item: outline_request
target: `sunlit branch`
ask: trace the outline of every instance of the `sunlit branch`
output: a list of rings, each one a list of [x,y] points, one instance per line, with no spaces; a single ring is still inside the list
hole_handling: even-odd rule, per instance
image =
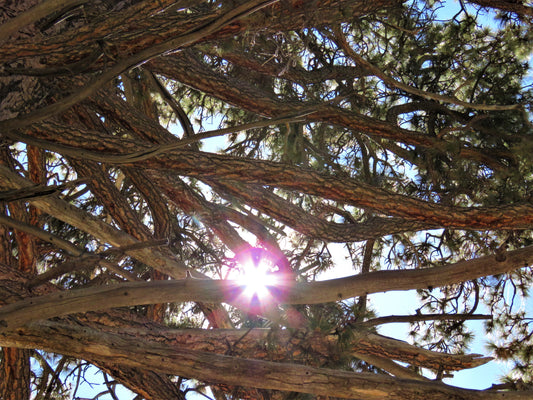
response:
[[[194,301],[209,303],[219,303],[224,302],[246,309],[248,304],[239,303],[239,297],[246,288],[241,283],[235,281],[200,279],[186,279],[177,281],[132,282],[105,286],[78,289],[31,298],[0,308],[0,325],[3,330],[12,329],[31,321],[80,312],[145,304]],[[503,261],[497,261],[495,256],[485,256],[448,265],[424,269],[370,272],[365,274],[325,281],[309,282],[294,282],[284,281],[269,288],[274,299],[270,303],[295,304],[316,304],[336,301],[372,293],[399,290],[424,289],[430,287],[439,287],[485,276],[504,273],[533,264],[533,246],[523,248],[507,252]]]
[[[402,195],[352,179],[343,178],[311,169],[271,161],[251,159],[178,149],[152,158],[126,165],[151,169],[172,170],[176,173],[194,177],[211,179],[216,178],[240,181],[244,183],[255,183],[296,190],[368,209],[403,218],[422,221],[433,226],[474,229],[527,229],[533,221],[533,205],[524,202],[493,207],[456,207],[438,203],[434,203]],[[52,143],[24,135],[28,144],[39,146],[49,146],[52,150],[71,155],[78,158],[104,159],[108,162],[113,163],[113,155]],[[114,142],[110,136],[109,143]],[[116,146],[121,146],[117,141]]]
[[[293,354],[289,349],[294,348],[300,349],[303,344],[310,346],[314,354],[325,360],[329,358],[332,346],[337,346],[339,340],[346,337],[341,331],[349,332],[349,341],[344,344],[349,352],[368,355],[378,354],[416,366],[432,369],[458,370],[475,367],[488,362],[491,358],[473,354],[450,354],[432,351],[418,347],[405,342],[349,326],[334,332],[310,331],[304,328],[297,333],[293,330],[279,329],[253,329],[249,330],[229,329],[174,329],[162,326],[152,321],[147,321],[140,317],[124,319],[124,311],[110,310],[100,313],[88,313],[77,317],[83,325],[94,321],[99,329],[120,334],[123,327],[142,338],[151,341],[163,342],[169,345],[177,345],[203,351],[210,351],[221,354],[227,353],[228,345],[237,354],[251,358],[264,358],[264,344],[272,340],[281,345],[272,348],[268,355],[271,360],[285,360]],[[60,290],[49,284],[29,290],[32,279],[28,280],[23,274],[15,272],[7,266],[0,264],[0,274],[10,280],[2,282],[16,282],[21,296],[26,297],[31,293],[59,292]],[[117,327],[114,322],[115,318],[120,319],[124,325]],[[27,326],[21,329],[25,331],[32,329]],[[62,322],[54,325],[60,327]]]

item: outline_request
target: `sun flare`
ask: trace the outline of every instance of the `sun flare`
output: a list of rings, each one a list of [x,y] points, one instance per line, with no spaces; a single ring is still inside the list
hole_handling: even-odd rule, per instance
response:
[[[236,273],[233,278],[243,288],[240,296],[243,301],[254,303],[261,303],[262,306],[274,300],[272,293],[279,283],[278,269],[272,255],[267,250],[260,248],[252,248],[242,252],[235,257],[236,263]]]
[[[269,287],[275,286],[277,281],[276,277],[272,274],[271,267],[268,262],[261,261],[256,265],[253,263],[249,263],[243,266],[243,270],[237,281],[246,288],[245,289],[243,294],[248,297],[257,296],[260,300],[270,295]]]

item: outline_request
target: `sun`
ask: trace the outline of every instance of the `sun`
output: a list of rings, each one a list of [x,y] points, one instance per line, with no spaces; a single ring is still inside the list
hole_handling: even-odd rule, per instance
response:
[[[240,296],[244,301],[252,303],[259,303],[264,306],[273,301],[272,291],[280,283],[277,275],[278,269],[267,250],[260,248],[252,248],[242,252],[236,256],[238,273],[234,278],[238,285],[242,286],[243,289]]]
[[[273,273],[271,264],[265,260],[261,260],[256,264],[253,262],[248,263],[243,266],[241,273],[237,280],[237,282],[245,287],[243,294],[247,297],[257,296],[260,300],[266,298],[270,295],[269,287],[275,286],[277,282],[276,276]]]

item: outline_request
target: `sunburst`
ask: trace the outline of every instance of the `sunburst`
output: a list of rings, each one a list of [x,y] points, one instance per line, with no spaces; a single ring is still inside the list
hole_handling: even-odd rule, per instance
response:
[[[266,250],[259,248],[251,248],[237,255],[238,274],[235,278],[236,282],[241,285],[243,289],[240,295],[241,300],[257,306],[264,307],[274,300],[272,292],[280,282],[277,272],[277,266],[274,265],[272,258]]]

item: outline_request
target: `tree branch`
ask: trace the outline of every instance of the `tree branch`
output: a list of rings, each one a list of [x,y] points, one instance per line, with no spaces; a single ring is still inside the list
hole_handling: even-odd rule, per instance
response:
[[[102,241],[116,247],[136,245],[142,242],[91,215],[56,197],[50,196],[46,196],[48,197],[31,200],[32,205],[53,216],[58,219],[68,223],[92,235]],[[163,254],[156,248],[148,247],[127,250],[127,254],[132,256],[158,270],[178,279],[186,277],[186,271],[190,271],[191,275],[201,278],[205,276],[186,267],[184,263],[177,259],[171,258],[167,255]],[[3,179],[3,184],[14,189],[25,188],[33,184],[4,166],[0,165],[0,175]]]
[[[438,320],[457,320],[461,321],[470,320],[485,320],[492,319],[492,315],[468,314],[433,314],[421,315],[394,315],[376,318],[375,318],[362,322],[356,324],[357,326],[368,327],[391,323],[408,323],[421,321]]]
[[[334,39],[342,50],[354,61],[365,69],[369,71],[384,82],[387,86],[400,89],[408,93],[416,95],[428,100],[440,101],[461,106],[467,108],[484,111],[494,111],[517,110],[521,108],[521,104],[505,105],[475,104],[459,100],[457,98],[424,91],[403,83],[387,75],[377,67],[359,56],[348,43],[341,31],[338,28],[334,30]]]
[[[0,334],[0,342],[2,346],[41,348],[46,351],[62,353],[80,358],[96,359],[130,367],[183,376],[194,376],[203,381],[258,388],[291,391],[349,398],[364,398],[370,400],[423,398],[430,400],[448,400],[452,398],[457,400],[528,399],[533,395],[531,392],[510,392],[482,391],[462,389],[435,382],[423,382],[405,379],[398,379],[380,375],[311,367],[297,364],[254,360],[196,351],[181,347],[169,347],[126,336],[99,332],[86,327],[68,326],[67,330],[61,329],[54,323],[41,323],[31,325],[35,333],[31,335],[27,332],[19,338],[15,335]]]
[[[150,156],[128,166],[159,170],[171,170],[175,173],[203,179],[223,179],[240,182],[267,185],[293,190],[342,202],[366,209],[371,209],[392,216],[424,222],[434,227],[445,227],[463,229],[528,229],[533,225],[533,205],[527,202],[491,207],[460,207],[434,203],[403,195],[399,195],[384,189],[349,178],[323,173],[310,168],[305,168],[283,163],[178,149],[171,152],[154,157]],[[23,135],[16,135],[23,141],[36,146],[42,146],[67,155],[112,163],[115,157],[119,157],[119,164],[123,163],[120,155],[104,154],[100,151],[93,151],[42,140]],[[116,151],[120,151],[127,144],[135,147],[135,142],[126,143],[125,139],[108,136],[105,142]]]
[[[88,2],[88,0],[47,0],[38,4],[26,11],[9,20],[0,26],[0,42],[8,39],[10,35],[16,32],[23,27],[36,22],[54,12],[75,7]]]
[[[80,256],[85,250],[74,245],[70,242],[35,226],[19,221],[0,213],[0,224],[3,224],[12,228],[32,235],[42,240],[52,244],[74,256]]]
[[[100,287],[83,288],[26,299],[0,308],[0,331],[10,330],[32,321],[81,312],[101,310],[110,308],[170,302],[183,302],[192,301],[208,303],[218,303],[225,302],[249,311],[251,306],[242,295],[244,286],[235,281],[200,279],[185,279],[176,281],[131,282]],[[533,245],[516,250],[507,252],[503,261],[496,261],[495,256],[486,256],[453,264],[425,269],[390,271],[378,271],[349,277],[317,282],[298,282],[282,281],[276,286],[270,286],[273,304],[260,305],[262,311],[268,312],[275,303],[294,304],[316,304],[330,302],[377,292],[386,292],[392,290],[406,290],[445,286],[489,275],[499,274],[533,264]]]
[[[0,130],[5,131],[23,128],[32,124],[59,114],[93,94],[107,83],[124,71],[168,51],[189,45],[235,21],[253,13],[260,9],[277,2],[278,0],[251,0],[230,11],[224,15],[216,18],[205,25],[194,28],[177,37],[144,49],[133,55],[119,61],[83,87],[55,103],[22,116],[0,121]]]

